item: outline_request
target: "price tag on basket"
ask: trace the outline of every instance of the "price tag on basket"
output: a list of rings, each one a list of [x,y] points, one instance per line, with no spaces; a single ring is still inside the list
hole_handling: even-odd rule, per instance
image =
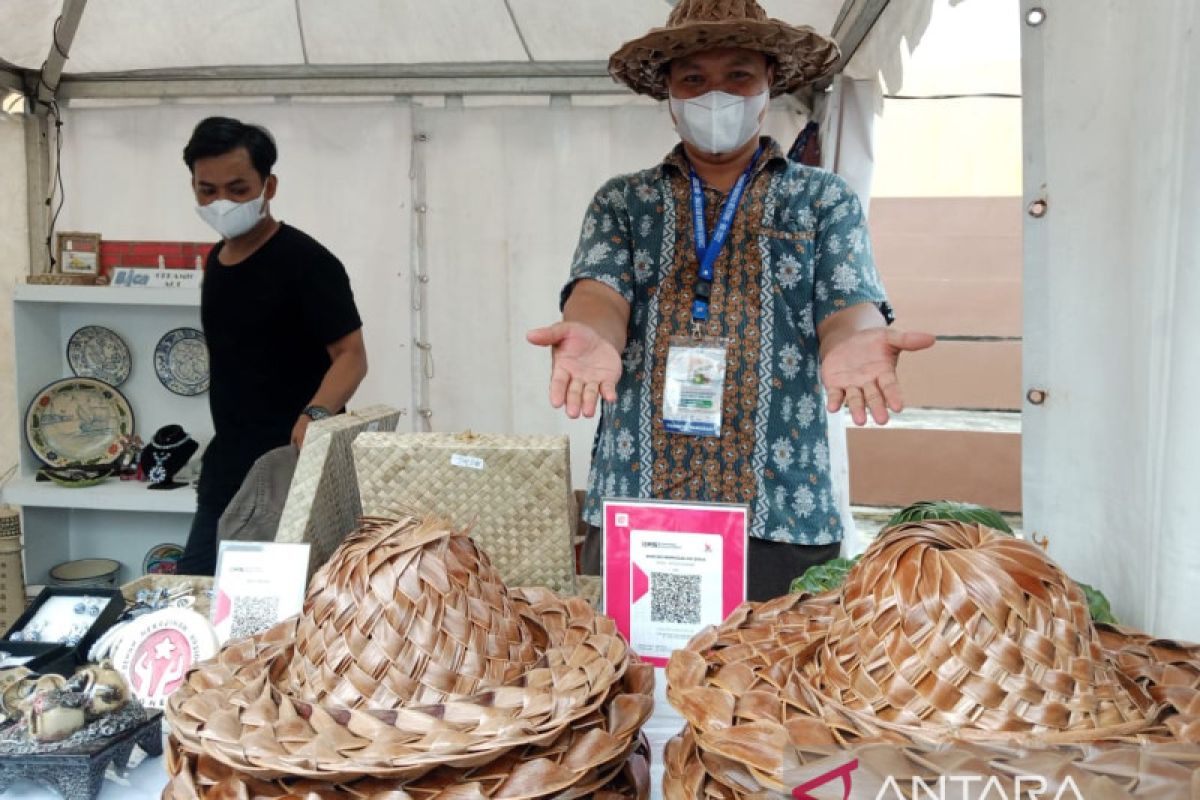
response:
[[[665,666],[670,655],[704,627],[722,622],[746,597],[747,507],[739,505],[612,500],[604,502],[604,585],[605,613],[612,617],[639,656],[657,666]]]

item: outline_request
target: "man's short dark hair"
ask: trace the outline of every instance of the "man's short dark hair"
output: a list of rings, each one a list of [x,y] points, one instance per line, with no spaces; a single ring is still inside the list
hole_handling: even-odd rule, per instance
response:
[[[242,146],[247,150],[253,166],[264,180],[270,175],[277,158],[277,149],[272,136],[264,127],[225,117],[210,117],[200,121],[183,151],[184,162],[193,173],[196,160],[223,155]]]

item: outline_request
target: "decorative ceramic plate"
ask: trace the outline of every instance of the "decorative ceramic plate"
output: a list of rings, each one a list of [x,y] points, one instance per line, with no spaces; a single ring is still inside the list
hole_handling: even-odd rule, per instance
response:
[[[200,330],[185,327],[171,330],[160,339],[156,347],[154,359],[156,372],[159,379],[168,390],[178,395],[193,396],[206,392],[209,387],[209,355],[204,335]]]
[[[117,334],[105,327],[92,325],[80,328],[73,333],[68,342],[67,353],[69,365],[76,376],[101,380],[113,386],[119,386],[127,380],[131,371],[132,359],[128,346]]]
[[[143,561],[143,574],[165,574],[172,575],[176,574],[178,562],[183,554],[183,547],[174,543],[163,543],[151,548],[146,554]]]
[[[25,437],[30,448],[39,459],[51,467],[113,464],[122,454],[121,437],[131,434],[134,428],[134,417],[129,402],[116,388],[99,380],[88,378],[69,378],[52,383],[36,395],[25,416]]]

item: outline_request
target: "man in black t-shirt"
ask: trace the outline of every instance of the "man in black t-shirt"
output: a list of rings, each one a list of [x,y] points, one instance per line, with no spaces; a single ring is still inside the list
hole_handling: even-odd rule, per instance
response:
[[[266,129],[227,118],[213,117],[200,121],[184,151],[201,217],[223,237],[208,258],[202,289],[201,318],[209,350],[211,374],[210,405],[216,434],[203,458],[197,511],[179,569],[182,574],[210,575],[215,571],[217,522],[256,459],[269,450],[290,443],[301,447],[308,423],[341,412],[367,373],[367,363],[360,319],[344,266],[328,250],[304,233],[274,219],[269,210],[279,181],[272,171],[277,155],[275,143]]]

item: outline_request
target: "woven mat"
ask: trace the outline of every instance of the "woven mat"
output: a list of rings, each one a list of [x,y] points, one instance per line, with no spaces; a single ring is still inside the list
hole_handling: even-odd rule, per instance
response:
[[[354,530],[362,514],[351,446],[356,436],[365,432],[394,431],[403,412],[383,405],[378,405],[314,422],[308,427],[275,538],[277,542],[312,544],[309,565],[310,576],[324,563],[349,532]]]
[[[388,515],[402,509],[448,517],[456,526],[467,528],[510,586],[544,586],[563,593],[576,593],[572,532],[575,524],[567,438],[557,436],[418,433],[364,435],[357,439],[353,448],[364,515]]]

